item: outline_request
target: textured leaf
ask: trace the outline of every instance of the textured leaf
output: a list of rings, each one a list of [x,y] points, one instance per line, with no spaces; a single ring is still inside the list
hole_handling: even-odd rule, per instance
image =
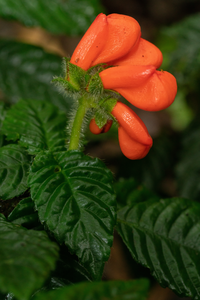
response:
[[[200,159],[199,155],[200,147],[200,138],[199,140],[200,132],[200,122],[198,117],[183,133],[181,141],[181,150],[179,154],[179,161],[176,167],[176,176],[178,185],[178,189],[179,193],[182,197],[186,197],[195,200],[200,201],[200,185],[199,181],[200,171]]]
[[[18,196],[24,192],[28,189],[27,182],[28,173],[30,166],[31,158],[25,149],[18,145],[11,144],[11,145],[4,146],[0,148],[0,197],[5,200]]]
[[[84,33],[91,24],[94,19],[98,13],[102,12],[102,7],[98,0],[70,0],[66,1],[56,0],[48,0],[48,2],[44,0],[25,1],[21,0],[16,1],[10,0],[0,0],[0,16],[4,18],[13,20],[17,20],[21,22],[27,26],[40,26],[53,33],[60,34],[76,35]]]
[[[21,225],[27,228],[32,228],[38,226],[39,226],[38,214],[35,210],[34,207],[34,203],[30,197],[23,199],[17,204],[17,205],[12,212],[8,215],[7,220],[12,223],[15,224]]]
[[[136,178],[138,182],[143,184],[149,189],[158,190],[159,184],[166,174],[167,170],[172,166],[173,160],[173,147],[176,141],[172,144],[172,138],[163,135],[155,140],[153,146],[149,153],[144,159],[140,160],[131,161],[123,156],[120,166],[120,170],[119,172],[121,176],[127,178],[132,176]]]
[[[34,154],[42,150],[62,151],[66,149],[65,142],[66,135],[65,133],[66,121],[66,117],[65,113],[60,112],[55,106],[49,103],[44,101],[25,100],[21,100],[11,108],[8,112],[4,121],[2,128],[2,132],[6,135],[8,140],[15,140],[19,139],[21,145],[28,148],[28,153]]]
[[[12,293],[20,300],[27,300],[36,289],[40,288],[49,275],[50,271],[54,269],[56,260],[58,256],[58,246],[49,240],[45,232],[41,232],[28,230],[8,222],[3,215],[0,215],[0,289],[2,293]]]
[[[134,300],[145,300],[148,292],[149,284],[146,279],[139,279],[141,280],[127,281],[115,281],[103,282],[83,283],[75,285],[70,286],[59,290],[46,293],[42,293],[37,295],[34,300],[67,300],[65,299],[72,300],[100,300],[104,299],[109,300],[109,299],[116,300],[125,300],[129,299]]]
[[[61,72],[61,58],[53,54],[45,53],[42,48],[22,43],[0,40],[0,88],[9,101],[13,103],[17,102],[19,99],[23,99],[46,100],[54,104],[64,111],[68,111],[69,108],[73,100],[68,97],[63,97],[51,83],[54,76],[59,76]],[[0,0],[1,1],[5,3],[5,1]]]
[[[40,221],[45,223],[49,229],[60,243],[65,243],[69,248],[71,253],[75,253],[80,259],[81,264],[90,272],[95,279],[100,279],[102,274],[104,263],[109,257],[113,239],[113,228],[115,224],[115,198],[112,186],[113,177],[111,173],[100,160],[91,158],[78,151],[71,151],[67,152],[62,152],[54,154],[46,153],[37,155],[32,166],[29,177],[29,184],[31,188],[31,196],[34,201],[39,214]]]
[[[190,296],[198,300],[200,296],[200,268],[199,264],[200,248],[200,204],[196,202],[192,202],[188,200],[179,198],[172,198],[158,201],[154,199],[131,206],[127,206],[119,211],[118,216],[118,221],[117,230],[120,234],[135,260],[150,269],[153,275],[163,287],[167,286],[182,296]]]

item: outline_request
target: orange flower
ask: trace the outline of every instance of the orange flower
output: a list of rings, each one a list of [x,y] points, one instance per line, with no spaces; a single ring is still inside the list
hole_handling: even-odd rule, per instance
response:
[[[176,80],[173,75],[165,71],[161,71],[155,70],[162,65],[162,53],[158,48],[151,43],[141,38],[141,30],[137,21],[133,18],[125,15],[113,14],[106,16],[100,13],[87,31],[75,50],[71,58],[70,62],[80,67],[85,70],[100,63],[104,64],[104,70],[99,73],[102,82],[105,89],[113,90],[119,93],[132,104],[137,107],[149,111],[156,111],[164,109],[171,105],[175,98],[177,90]],[[152,141],[144,124],[134,112],[119,101],[111,112],[117,120],[119,124],[119,140],[122,151],[126,156],[132,159],[141,158],[147,154],[152,144]],[[90,130],[93,131],[94,120],[92,124]]]

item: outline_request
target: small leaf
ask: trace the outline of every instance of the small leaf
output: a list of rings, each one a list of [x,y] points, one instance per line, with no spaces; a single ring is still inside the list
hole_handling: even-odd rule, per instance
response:
[[[102,299],[109,300],[125,300],[129,299],[134,300],[144,300],[146,299],[149,286],[148,280],[144,279],[129,281],[112,281],[104,282],[82,283],[63,288],[59,290],[45,293],[38,294],[34,299],[35,300],[77,300],[104,300]]]
[[[40,225],[38,218],[38,213],[35,211],[34,207],[34,203],[30,197],[23,199],[17,204],[17,205],[12,212],[8,215],[7,220],[12,223],[15,224],[21,225],[27,228],[33,228]]]
[[[2,132],[6,135],[8,140],[15,140],[19,139],[20,144],[28,148],[28,153],[34,154],[42,150],[62,151],[66,149],[65,142],[66,135],[65,132],[66,121],[66,117],[65,113],[61,112],[53,105],[47,102],[43,101],[21,100],[11,108],[8,112],[4,121],[2,128]]]
[[[44,52],[42,48],[18,42],[0,40],[0,87],[4,95],[11,103],[15,103],[20,99],[24,99],[45,100],[52,103],[66,112],[71,106],[73,99],[69,97],[63,97],[51,83],[54,76],[59,76],[61,72],[61,67],[62,59],[55,55]]]
[[[23,0],[18,0],[17,2],[10,0],[0,0],[0,16],[7,19],[20,21],[27,26],[40,26],[53,33],[59,34],[76,35],[84,33],[89,27],[98,13],[102,12],[102,7],[98,0],[70,0],[66,1],[56,0],[48,0],[48,3],[44,0],[35,0],[31,2],[28,0],[25,4]]]
[[[39,214],[40,221],[46,225],[60,243],[64,243],[68,246],[71,253],[75,253],[80,259],[81,264],[91,273],[94,279],[100,279],[102,274],[104,263],[108,260],[113,240],[113,230],[115,223],[115,197],[112,185],[113,177],[111,173],[100,160],[91,158],[78,151],[70,151],[53,154],[51,153],[38,154],[35,159],[30,172],[29,179],[29,184],[31,188],[31,196],[34,201]]]
[[[54,269],[56,260],[58,256],[58,246],[49,240],[45,232],[43,232],[28,230],[17,225],[7,222],[4,216],[0,215],[0,268],[0,289],[2,293],[12,293],[20,300],[27,300],[35,290],[41,287],[49,275],[50,271]]]
[[[160,201],[153,199],[131,206],[127,206],[120,210],[118,214],[118,221],[117,230],[136,261],[149,268],[154,276],[163,287],[167,286],[182,296],[188,296],[198,300],[200,296],[200,268],[199,264],[200,248],[200,205],[199,203],[180,198],[162,199]]]
[[[10,145],[4,146],[0,148],[0,197],[4,200],[10,199],[14,197],[18,196],[24,192],[28,189],[27,182],[28,173],[30,166],[31,158],[28,154],[26,150],[18,145],[12,144]]]

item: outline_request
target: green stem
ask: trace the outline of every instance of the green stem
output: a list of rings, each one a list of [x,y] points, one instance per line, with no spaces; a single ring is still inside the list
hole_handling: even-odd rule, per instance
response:
[[[70,141],[68,150],[76,150],[79,148],[79,144],[81,132],[81,129],[84,117],[89,107],[87,102],[86,100],[85,102],[83,98],[82,100],[84,101],[80,101],[82,103],[80,103],[77,111],[74,120],[72,128]]]

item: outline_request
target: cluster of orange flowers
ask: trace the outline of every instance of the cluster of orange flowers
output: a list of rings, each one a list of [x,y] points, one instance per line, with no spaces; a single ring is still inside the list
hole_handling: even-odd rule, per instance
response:
[[[119,93],[132,104],[141,109],[149,111],[156,111],[164,109],[171,105],[175,98],[177,90],[176,80],[173,75],[165,71],[160,71],[156,70],[162,65],[162,53],[156,46],[142,38],[141,37],[141,28],[137,21],[133,18],[128,16],[116,14],[106,15],[100,14],[91,25],[76,48],[71,58],[70,62],[86,70],[98,64],[103,63],[107,66],[112,66],[100,72],[99,75],[105,89],[113,90]],[[119,124],[118,131],[120,147],[125,156],[131,159],[139,159],[144,157],[149,151],[152,145],[152,140],[143,121],[137,116],[135,112],[126,105],[118,100],[111,113],[115,117]],[[111,124],[110,120],[103,128],[99,128],[93,119],[90,124],[90,129],[93,133],[105,132],[110,129]]]

